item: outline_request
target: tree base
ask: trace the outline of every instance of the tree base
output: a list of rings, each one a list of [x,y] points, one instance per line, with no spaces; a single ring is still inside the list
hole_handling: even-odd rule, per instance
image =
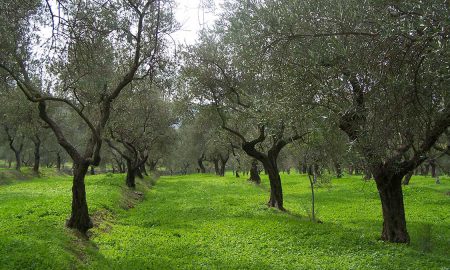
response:
[[[83,234],[84,235],[86,235],[87,231],[92,228],[93,228],[93,223],[89,216],[88,218],[81,221],[74,220],[73,218],[68,219],[66,223],[66,227],[71,228],[69,229],[74,229]]]

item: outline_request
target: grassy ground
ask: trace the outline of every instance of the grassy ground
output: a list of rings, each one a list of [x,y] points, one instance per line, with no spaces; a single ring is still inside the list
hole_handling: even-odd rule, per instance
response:
[[[267,179],[263,178],[263,185],[258,187],[229,175],[223,178],[207,175],[198,175],[162,177],[156,186],[146,193],[146,199],[131,209],[125,210],[132,204],[134,193],[125,193],[122,186],[123,176],[108,177],[102,174],[87,179],[88,201],[96,223],[100,225],[93,229],[90,240],[83,240],[62,226],[69,213],[70,197],[70,178],[64,177],[32,180],[0,186],[0,268],[7,269],[249,269],[450,269],[450,195],[450,179],[443,176],[441,185],[436,185],[431,177],[414,177],[404,190],[408,226],[412,241],[410,245],[387,244],[377,240],[381,229],[381,216],[380,203],[373,181],[365,182],[359,177],[332,180],[332,185],[318,189],[316,193],[318,216],[323,223],[313,223],[309,221],[310,194],[307,177],[296,175],[282,175],[287,214],[265,207],[269,195]]]

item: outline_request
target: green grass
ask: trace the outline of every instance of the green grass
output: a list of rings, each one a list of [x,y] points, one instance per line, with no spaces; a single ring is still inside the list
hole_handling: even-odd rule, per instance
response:
[[[411,245],[388,244],[378,240],[381,229],[381,207],[373,181],[365,182],[359,177],[334,179],[331,186],[316,189],[316,199],[318,215],[323,224],[309,222],[308,213],[310,202],[309,183],[303,175],[282,175],[287,213],[267,208],[265,204],[269,197],[267,179],[263,176],[263,185],[259,187],[229,175],[223,178],[209,175],[197,175],[162,177],[152,189],[146,193],[146,199],[128,211],[121,206],[127,205],[131,194],[123,192],[123,176],[108,177],[98,174],[87,179],[88,200],[91,213],[96,213],[94,219],[99,226],[93,229],[90,240],[83,240],[62,226],[69,213],[70,199],[70,179],[63,177],[48,179],[36,179],[0,187],[0,268],[7,269],[251,269],[449,269],[450,231],[450,179],[446,176],[441,178],[442,185],[436,185],[431,177],[412,177],[410,186],[404,188],[407,221],[411,240]]]

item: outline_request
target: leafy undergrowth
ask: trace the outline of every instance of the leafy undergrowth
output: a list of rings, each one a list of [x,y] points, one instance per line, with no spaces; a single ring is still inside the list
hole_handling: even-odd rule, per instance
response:
[[[381,207],[373,181],[362,181],[361,177],[334,179],[331,186],[316,189],[318,216],[323,223],[311,223],[308,217],[310,202],[309,183],[305,176],[295,175],[282,175],[287,213],[267,208],[265,204],[269,196],[267,179],[263,176],[263,184],[259,187],[229,175],[222,178],[209,175],[197,175],[162,177],[154,188],[146,192],[141,184],[141,193],[130,194],[122,185],[123,176],[102,176],[88,177],[88,199],[94,218],[100,225],[93,229],[89,240],[78,237],[63,227],[63,220],[68,216],[70,199],[70,178],[39,179],[0,187],[0,265],[6,269],[241,269],[448,269],[450,265],[449,253],[450,245],[450,178],[441,177],[442,184],[436,185],[431,177],[413,177],[409,186],[404,188],[406,211],[409,232],[412,240],[410,245],[388,244],[378,240],[381,229]]]
[[[155,188],[150,191],[147,200],[129,212],[122,215],[107,234],[99,234],[93,240],[108,263],[92,262],[85,267],[92,269],[327,269],[441,269],[450,266],[448,255],[450,248],[449,207],[450,197],[444,194],[450,189],[450,179],[444,178],[441,185],[435,185],[431,178],[416,177],[411,180],[411,185],[405,188],[405,195],[408,223],[412,241],[411,245],[387,244],[377,240],[381,229],[381,215],[379,199],[373,181],[365,182],[359,177],[334,180],[331,187],[318,189],[316,198],[319,217],[323,224],[309,222],[307,209],[310,201],[308,182],[304,176],[292,175],[283,175],[286,207],[290,210],[288,214],[267,208],[264,202],[269,198],[267,179],[263,179],[265,185],[258,187],[230,175],[224,178],[201,175],[163,177]]]
[[[66,228],[64,224],[70,213],[72,178],[68,176],[58,176],[46,177],[51,172],[45,172],[38,178],[33,178],[23,182],[22,178],[11,180],[9,185],[0,185],[0,269],[78,269],[90,261],[109,263],[103,257],[94,243],[72,230]],[[87,177],[86,182],[87,197],[89,208],[95,227],[89,234],[107,232],[106,228],[112,224],[115,214],[125,212],[139,201],[131,197],[124,187],[124,175],[96,175]],[[137,192],[144,194],[148,188],[143,181],[138,184]],[[124,208],[125,200],[129,207]]]

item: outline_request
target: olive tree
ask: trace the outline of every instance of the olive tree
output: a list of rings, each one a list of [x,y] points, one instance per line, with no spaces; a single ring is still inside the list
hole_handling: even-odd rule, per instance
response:
[[[106,126],[110,117],[112,105],[124,89],[128,89],[131,82],[138,78],[147,76],[157,69],[161,53],[164,49],[164,40],[162,35],[172,31],[173,21],[169,1],[156,0],[138,1],[67,1],[52,5],[45,1],[20,1],[9,4],[0,11],[1,24],[0,30],[2,38],[0,58],[0,67],[12,78],[28,100],[37,104],[40,118],[51,128],[59,143],[73,160],[72,213],[67,223],[68,227],[77,229],[83,233],[93,226],[88,211],[84,179],[89,166],[97,166],[101,159],[100,155]],[[68,140],[64,128],[64,123],[60,122],[57,116],[48,112],[53,102],[62,103],[75,112],[88,128],[89,132],[80,146]],[[50,40],[41,40],[40,35],[46,29],[50,29],[51,36]]]

